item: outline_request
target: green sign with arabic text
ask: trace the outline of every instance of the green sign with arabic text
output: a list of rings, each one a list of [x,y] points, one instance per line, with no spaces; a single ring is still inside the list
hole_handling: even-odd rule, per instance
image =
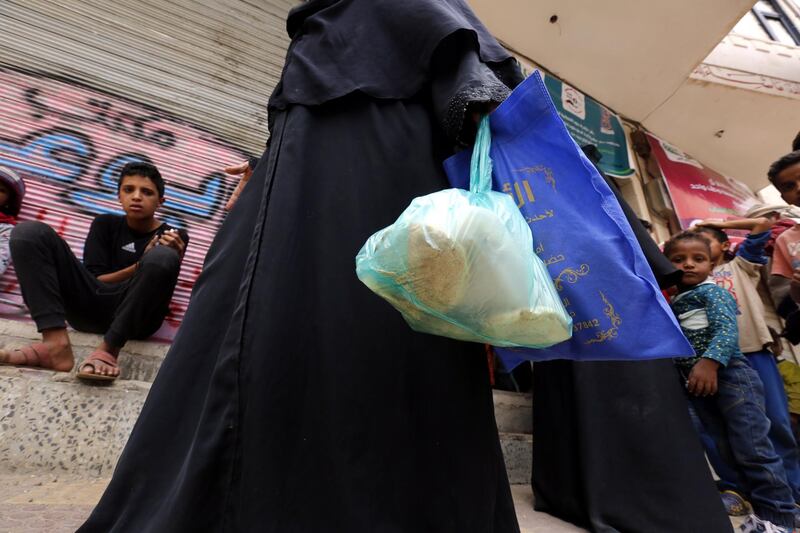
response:
[[[590,144],[595,145],[603,156],[598,165],[605,173],[616,176],[630,176],[633,172],[630,165],[626,135],[619,117],[606,108],[577,90],[548,74],[543,79],[558,112],[570,134],[579,146]]]

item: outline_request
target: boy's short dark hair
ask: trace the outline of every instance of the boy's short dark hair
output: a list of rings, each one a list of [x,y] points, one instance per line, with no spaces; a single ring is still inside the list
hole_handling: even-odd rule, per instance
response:
[[[128,176],[138,175],[150,179],[154,184],[158,192],[159,198],[163,198],[165,194],[165,183],[160,173],[155,165],[147,162],[133,162],[125,164],[120,172],[118,184],[118,194],[124,178]]]
[[[689,241],[695,241],[703,243],[707,249],[710,257],[711,251],[711,246],[710,241],[699,233],[691,231],[684,231],[671,237],[664,245],[664,253],[668,258],[678,243]]]
[[[729,242],[729,237],[724,231],[717,228],[701,226],[694,229],[694,232],[699,233],[707,233],[713,236],[715,240],[721,243]]]
[[[800,150],[800,132],[798,132],[792,143],[792,151],[796,151]]]
[[[778,175],[784,170],[800,162],[800,149],[796,149],[795,151],[785,155],[776,161],[772,163],[768,171],[767,175],[770,182],[774,183]]]

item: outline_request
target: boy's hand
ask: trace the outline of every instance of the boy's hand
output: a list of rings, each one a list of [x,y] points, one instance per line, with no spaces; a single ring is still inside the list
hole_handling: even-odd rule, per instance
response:
[[[783,352],[783,345],[781,335],[773,328],[768,326],[768,329],[772,338],[772,342],[770,347],[770,351],[777,357],[781,356]]]
[[[689,231],[694,231],[699,227],[703,227],[716,228],[721,225],[724,221],[721,219],[706,219],[695,222],[689,229]]]
[[[792,300],[793,300],[797,303],[800,303],[800,268],[795,268],[797,269],[793,269],[793,275],[790,281],[789,286],[789,294]],[[775,276],[777,278],[781,276]]]
[[[156,234],[151,239],[146,246],[142,254],[146,253],[156,246],[159,240],[160,236],[160,235]]]
[[[774,216],[772,217],[764,217],[744,219],[729,220],[711,219],[702,220],[693,224],[688,231],[695,231],[702,227],[714,228],[719,230],[732,229],[740,229],[749,231],[755,234],[761,233],[770,230],[776,223],[779,217]]]
[[[693,367],[689,375],[687,382],[687,389],[689,393],[698,396],[707,396],[716,394],[718,389],[718,376],[717,372],[720,365],[718,362],[707,358],[701,358]]]
[[[224,168],[224,172],[227,174],[237,176],[241,176],[240,181],[225,206],[225,211],[230,211],[235,203],[238,199],[242,191],[252,175],[253,170],[250,166],[249,161],[246,161],[238,165],[229,166]]]
[[[167,246],[177,250],[181,258],[182,258],[185,251],[185,244],[182,240],[178,231],[174,230],[168,230],[161,235],[158,241],[159,245]]]

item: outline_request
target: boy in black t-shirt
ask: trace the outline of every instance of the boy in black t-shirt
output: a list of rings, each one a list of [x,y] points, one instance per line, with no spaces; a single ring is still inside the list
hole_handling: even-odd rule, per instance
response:
[[[125,215],[100,215],[93,221],[85,243],[83,263],[77,260],[68,245],[50,226],[38,221],[21,222],[12,231],[10,245],[13,261],[24,299],[44,341],[10,351],[0,351],[0,363],[5,364],[43,367],[59,371],[70,371],[75,364],[65,323],[80,331],[104,334],[101,345],[79,366],[77,377],[95,380],[115,380],[119,374],[116,358],[128,339],[143,339],[155,333],[163,322],[177,280],[181,262],[189,237],[185,231],[175,229],[155,219],[155,212],[164,202],[164,181],[156,167],[148,163],[138,162],[125,165],[121,171],[118,186],[118,196]]]

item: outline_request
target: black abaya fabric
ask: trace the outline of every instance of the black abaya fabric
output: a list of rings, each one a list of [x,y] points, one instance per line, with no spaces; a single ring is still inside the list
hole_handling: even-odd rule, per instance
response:
[[[619,202],[622,209],[627,219],[648,263],[652,270],[660,288],[665,289],[677,285],[683,273],[672,264],[661,251],[658,246],[630,206],[625,200],[616,184],[605,174],[600,172]]]
[[[455,65],[454,71],[432,73],[420,92],[407,99],[377,99],[361,91],[317,105],[272,107],[270,145],[243,194],[213,244],[182,326],[160,371],[105,494],[80,532],[104,532],[436,533],[509,533],[519,532],[495,423],[491,390],[483,346],[413,332],[394,309],[363,286],[355,275],[354,257],[369,235],[392,222],[414,197],[448,187],[441,162],[452,153],[454,138],[446,135],[436,112],[473,94],[475,79],[498,83],[474,46],[452,50],[453,56],[433,63]]]
[[[581,147],[584,153],[588,157],[614,194],[641,248],[645,258],[652,270],[660,288],[665,289],[675,286],[680,280],[682,272],[673,265],[661,251],[634,211],[624,198],[614,180],[604,173],[598,164],[602,156],[596,146],[589,144]]]
[[[600,533],[717,533],[732,531],[698,439],[690,422],[685,398],[670,360],[642,362],[587,362],[553,361],[534,364],[533,380],[534,434],[532,483],[535,496],[536,508]]]
[[[535,363],[533,375],[533,469],[532,482],[536,508],[600,533],[717,533],[732,531],[689,416],[687,403],[672,362],[668,360],[634,362],[588,362],[554,361]],[[604,176],[617,197],[662,288],[670,287],[680,274],[659,250],[613,182]]]
[[[317,105],[356,91],[380,99],[406,99],[418,94],[431,78],[434,54],[447,37],[460,32],[469,33],[474,40],[478,59],[488,66],[505,82],[512,84],[519,74],[515,60],[491,35],[463,0],[312,0],[292,10],[287,21],[287,29],[293,41],[287,56],[281,81],[270,102],[271,107],[283,108],[291,104]]]

